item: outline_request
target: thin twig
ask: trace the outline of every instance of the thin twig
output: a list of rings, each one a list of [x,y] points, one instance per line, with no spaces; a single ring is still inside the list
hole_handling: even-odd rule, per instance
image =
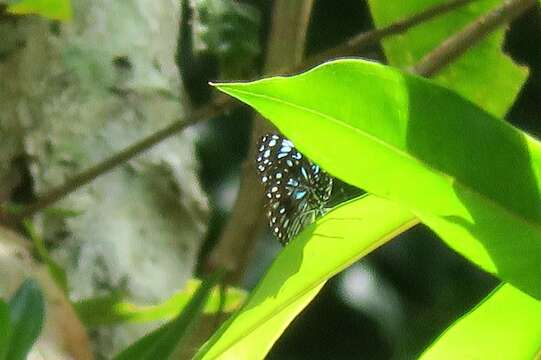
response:
[[[16,215],[12,216],[0,213],[0,222],[7,223],[17,222],[47,207],[119,165],[120,165],[190,125],[222,114],[226,111],[241,104],[222,97],[218,100],[204,106],[167,127],[134,144],[96,165],[80,173],[65,181],[65,183],[50,190]],[[361,47],[376,43],[383,38],[402,33],[414,26],[477,0],[453,0],[448,3],[435,6],[405,19],[398,21],[380,29],[365,32],[351,38],[344,43],[322,53],[313,56],[297,65],[279,72],[280,73],[290,73],[302,70],[336,56],[346,56],[358,53]]]
[[[35,202],[14,215],[12,221],[20,221],[47,207],[91,181],[119,165],[124,163],[174,134],[193,124],[206,119],[212,118],[224,113],[237,105],[234,101],[224,96],[218,96],[216,100],[179,120],[115,154],[104,161],[82,172],[67,180],[64,184],[52,189],[42,196]]]
[[[435,49],[422,58],[419,62],[409,70],[422,76],[429,77],[440,71],[461,56],[469,49],[480,41],[487,35],[503,24],[507,24],[516,18],[529,8],[536,4],[538,0],[505,0],[502,5],[475,20],[460,32],[448,38]]]
[[[335,57],[354,55],[358,53],[360,49],[377,43],[383,39],[392,35],[401,34],[418,25],[444,14],[464,6],[478,0],[454,0],[431,7],[411,16],[392,23],[388,26],[361,33],[350,38],[344,42],[330,49],[309,57],[301,64],[293,68],[293,71],[302,70],[321,63]]]

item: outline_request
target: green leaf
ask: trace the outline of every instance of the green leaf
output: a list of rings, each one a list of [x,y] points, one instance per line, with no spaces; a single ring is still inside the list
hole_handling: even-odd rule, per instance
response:
[[[81,216],[84,212],[85,211],[69,209],[60,207],[49,207],[51,208],[47,208],[43,209],[43,213],[49,216],[58,218],[63,219],[73,218]]]
[[[332,210],[315,223],[309,226],[279,254],[266,274],[258,284],[241,310],[226,322],[200,350],[195,359],[262,359],[286,327],[311,300],[328,279],[373,250],[416,223],[412,214],[395,204],[383,199],[369,195],[348,202]]]
[[[116,324],[124,322],[146,322],[166,319],[170,319],[179,314],[185,308],[187,304],[201,284],[200,280],[192,279],[187,282],[186,288],[178,292],[162,303],[157,305],[149,306],[139,306],[122,300],[122,296],[116,295],[80,301],[74,304],[76,310],[81,320],[86,326],[93,327],[100,325],[107,325]],[[228,288],[225,297],[225,303],[222,309],[220,309],[220,295],[218,289],[214,288],[210,294],[203,310],[204,314],[214,314],[220,311],[225,313],[229,313],[239,308],[246,296],[245,291],[235,288]]]
[[[421,357],[422,360],[467,359],[535,359],[541,349],[541,302],[534,299],[507,284],[500,287],[484,300],[481,304],[457,321],[444,332]]]
[[[43,325],[45,308],[44,301],[41,291],[37,283],[33,280],[27,278],[10,300],[9,304],[10,308],[10,315],[12,327],[12,334],[7,359],[14,360],[24,360],[40,333]]]
[[[50,19],[57,20],[70,20],[72,16],[71,0],[21,0],[13,4],[10,4],[7,8],[8,13],[20,15],[36,14]]]
[[[115,360],[141,360],[146,359],[150,360],[156,358],[153,356],[160,356],[159,358],[167,359],[173,352],[176,344],[171,343],[165,350],[155,345],[161,342],[159,340],[166,338],[171,332],[172,327],[170,323],[167,323],[159,328],[140,339],[115,357]]]
[[[501,117],[505,114],[513,103],[527,77],[528,72],[526,68],[517,66],[511,59],[502,52],[502,48],[504,37],[504,30],[498,30],[476,45],[460,58],[444,69],[435,77],[436,81],[462,95],[494,115]],[[426,54],[437,47],[444,40],[462,29],[479,16],[502,4],[502,0],[478,0],[433,20],[423,23],[398,36],[386,38],[382,42],[385,54],[390,64],[402,68],[406,68],[415,64]],[[369,0],[370,9],[377,27],[383,27],[399,19],[405,18],[428,8],[449,1],[447,0],[411,0],[398,2],[385,0]]]
[[[541,144],[533,138],[490,115],[453,92],[425,79],[400,72],[393,68],[366,61],[343,59],[325,64],[298,76],[273,78],[242,84],[218,84],[219,89],[251,105],[277,126],[305,154],[335,176],[367,191],[396,202],[412,211],[450,246],[481,267],[537,298],[541,298],[541,203],[539,194],[541,173]]]
[[[33,243],[35,249],[38,254],[41,261],[46,264],[49,272],[51,276],[60,289],[61,289],[67,294],[68,289],[68,285],[67,276],[65,271],[50,255],[44,244],[42,237],[38,235],[37,231],[30,220],[25,219],[23,222],[23,226],[31,239]]]
[[[224,275],[224,271],[216,271],[210,278],[203,282],[189,302],[186,306],[183,312],[179,314],[176,318],[142,338],[115,357],[116,360],[140,360],[167,359],[180,344],[190,335],[190,331],[201,315],[206,302],[214,286],[220,282]]]
[[[8,352],[11,335],[12,330],[10,321],[9,308],[6,302],[0,299],[0,360],[5,360]]]

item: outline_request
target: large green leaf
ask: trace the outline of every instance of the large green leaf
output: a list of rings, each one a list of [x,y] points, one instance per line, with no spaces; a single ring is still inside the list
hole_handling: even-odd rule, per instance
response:
[[[403,73],[393,68],[365,61],[344,59],[325,64],[298,76],[280,77],[240,84],[219,84],[219,88],[249,104],[273,122],[286,136],[290,137],[300,150],[338,178],[407,207],[436,232],[453,248],[483,268],[536,297],[541,299],[541,206],[539,188],[541,147],[539,142],[486,112],[449,90],[425,79]]]
[[[43,296],[38,285],[34,280],[29,279],[24,281],[20,287],[10,300],[9,304],[10,308],[10,316],[12,328],[12,332],[7,359],[14,360],[23,360],[40,334],[43,325],[45,308]]]
[[[459,59],[441,71],[435,78],[439,83],[456,91],[486,110],[500,117],[504,115],[512,104],[527,76],[527,70],[516,65],[502,51],[504,30],[497,30],[471,49]],[[477,0],[446,15],[421,24],[398,36],[386,38],[382,43],[387,58],[390,64],[398,67],[405,68],[413,65],[429,52],[441,44],[443,40],[461,30],[480,15],[502,4],[502,0]],[[427,8],[450,0],[413,0],[403,1],[369,0],[370,9],[377,27],[383,27],[399,19],[407,17]]]
[[[9,0],[10,4],[7,9],[9,13],[21,15],[36,14],[55,20],[67,20],[71,19],[72,15],[71,0],[18,0],[20,1]]]
[[[223,325],[196,355],[196,359],[262,359],[283,330],[310,301],[328,279],[360,258],[416,223],[414,216],[409,212],[389,201],[370,195],[349,202],[334,209],[315,223],[308,227],[281,252],[240,311]]]
[[[421,356],[421,360],[470,359],[500,359],[513,360],[534,359],[541,352],[541,302],[532,298],[509,285],[503,285],[490,295],[479,305],[469,313],[457,321]]]

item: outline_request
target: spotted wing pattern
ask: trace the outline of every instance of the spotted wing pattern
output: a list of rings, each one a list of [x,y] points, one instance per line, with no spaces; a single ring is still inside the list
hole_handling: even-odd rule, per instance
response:
[[[268,134],[260,139],[256,163],[264,187],[267,200],[267,215],[271,231],[280,241],[284,245],[297,235],[304,227],[313,222],[316,218],[324,213],[326,204],[329,200],[332,189],[332,178],[316,164],[311,161],[297,150],[291,141],[278,134]]]

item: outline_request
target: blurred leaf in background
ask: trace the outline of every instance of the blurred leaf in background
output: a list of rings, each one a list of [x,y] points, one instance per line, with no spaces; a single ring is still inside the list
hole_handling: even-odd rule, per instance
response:
[[[61,20],[63,21],[70,20],[72,16],[71,0],[8,0],[8,6],[7,11],[12,14],[21,15],[26,15],[35,14],[54,20]]]
[[[257,8],[246,3],[223,0],[201,0],[199,1],[190,1],[193,13],[193,25],[192,33],[193,49],[196,56],[201,54],[208,53],[215,55],[219,59],[221,78],[227,79],[245,77],[247,69],[253,69],[254,60],[261,52],[259,42],[260,14]]]
[[[115,295],[78,301],[74,305],[81,319],[87,326],[92,327],[109,324],[117,324],[123,322],[148,322],[158,320],[170,319],[182,312],[201,285],[201,280],[195,279],[191,279],[187,283],[184,289],[176,293],[161,304],[145,306],[141,306],[125,301],[121,295],[115,296]],[[222,305],[218,288],[213,288],[203,309],[203,314],[214,314],[220,311],[225,313],[229,313],[237,309],[243,302],[246,296],[246,292],[237,288],[227,288],[224,301]]]
[[[0,302],[0,359],[4,359],[15,360],[24,360],[40,333],[43,325],[45,313],[45,307],[43,295],[37,283],[34,280],[26,279],[9,301],[9,316],[6,312],[5,302]]]
[[[50,255],[48,250],[45,245],[42,237],[38,233],[33,223],[29,220],[24,220],[22,225],[30,238],[34,246],[34,250],[35,250],[41,262],[43,262],[47,267],[51,276],[55,281],[58,287],[68,294],[68,281],[67,276],[65,271]]]
[[[11,337],[12,328],[10,319],[9,308],[8,304],[4,300],[0,299],[0,360],[5,360],[9,349],[9,345]]]
[[[455,91],[487,111],[499,117],[503,117],[513,103],[528,75],[528,69],[515,64],[511,58],[502,52],[505,29],[500,29],[495,31],[469,50],[461,57],[445,68],[434,77],[437,82]],[[390,37],[382,41],[383,48],[390,65],[404,69],[417,63],[422,57],[435,48],[448,37],[462,29],[474,19],[501,4],[501,0],[477,0],[446,15],[421,24],[398,36]],[[376,27],[382,27],[400,19],[410,16],[430,7],[447,2],[447,0],[412,0],[401,2],[382,0],[368,0]]]
[[[188,341],[192,336],[191,332],[195,329],[197,322],[203,315],[205,306],[214,287],[220,283],[223,279],[225,274],[225,270],[217,270],[197,287],[196,291],[190,298],[183,310],[172,320],[146,335],[124,350],[114,358],[117,360],[142,360],[165,359],[169,358],[175,351],[186,351],[182,347],[192,347]]]

